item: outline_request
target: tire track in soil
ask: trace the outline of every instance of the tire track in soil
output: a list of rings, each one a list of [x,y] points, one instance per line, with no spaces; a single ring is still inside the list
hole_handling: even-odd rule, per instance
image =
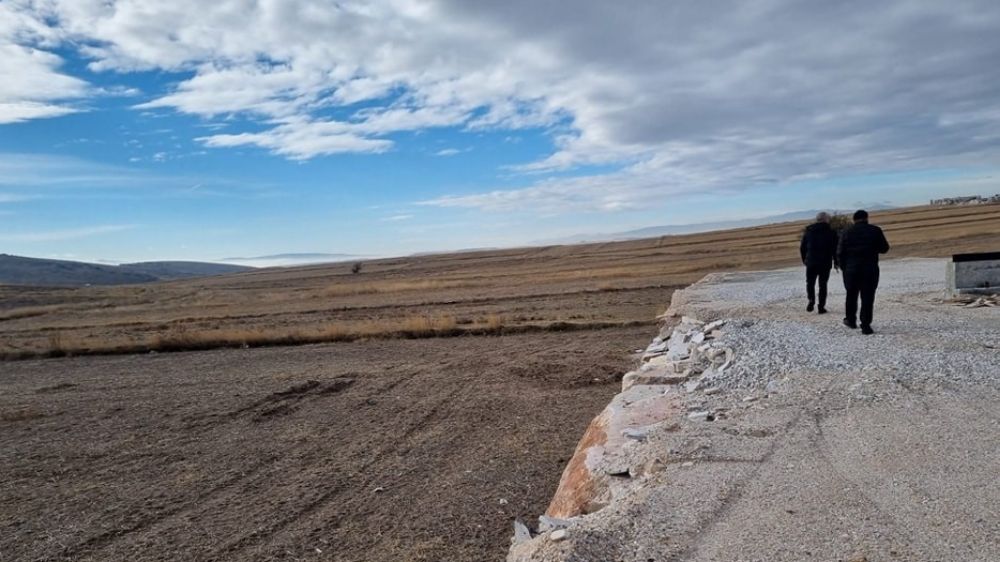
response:
[[[60,555],[64,557],[76,558],[82,555],[91,555],[120,539],[125,539],[129,535],[147,530],[161,523],[165,523],[209,502],[215,501],[223,492],[243,483],[252,482],[259,477],[266,477],[265,468],[279,464],[285,460],[285,455],[275,454],[232,477],[210,488],[205,492],[180,505],[143,518],[128,527],[110,530],[89,538],[75,546],[69,547]],[[338,377],[326,385],[313,380],[272,393],[246,406],[224,414],[218,415],[223,423],[239,419],[241,414],[275,402],[281,403],[282,399],[290,399],[296,404],[308,398],[316,399],[338,393],[353,385],[354,380],[344,377]],[[184,429],[195,429],[206,427],[203,425],[189,425]],[[258,421],[259,416],[266,415],[267,409],[251,419]],[[157,458],[156,453],[143,456]],[[133,459],[133,463],[138,463],[142,459]],[[212,423],[207,426],[217,426],[219,423]]]
[[[218,553],[232,554],[241,552],[257,543],[267,539],[314,513],[333,500],[349,486],[343,485],[328,490],[301,508],[270,526],[263,531],[257,531],[219,549]],[[444,404],[453,400],[462,390],[461,386],[449,392],[436,403],[434,407],[403,433],[400,440],[381,449],[373,455],[370,461],[361,465],[357,472],[366,473],[376,464],[383,461],[391,452],[403,448],[400,444],[410,442],[413,435],[425,428],[435,419]],[[370,489],[370,485],[374,479],[370,477],[358,488],[363,489]]]

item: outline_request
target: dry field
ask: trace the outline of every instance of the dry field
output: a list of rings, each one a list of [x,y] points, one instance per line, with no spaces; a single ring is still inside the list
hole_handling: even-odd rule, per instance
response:
[[[502,560],[513,517],[532,518],[542,512],[580,432],[616,390],[632,351],[654,335],[653,317],[664,309],[673,290],[716,270],[772,268],[796,263],[799,223],[627,242],[412,257],[369,262],[355,275],[348,264],[269,270],[202,280],[107,288],[55,289],[0,287],[0,394],[0,560]],[[1000,205],[950,208],[915,208],[874,214],[893,246],[891,257],[943,255],[1000,248]]]
[[[272,269],[214,278],[145,285],[72,289],[37,289],[0,286],[0,358],[162,351],[345,341],[378,338],[506,334],[533,331],[592,329],[650,322],[672,288],[687,285],[710,271],[769,268],[795,264],[800,223],[777,225],[721,232],[577,246],[558,246],[400,258],[367,262],[359,274],[351,274],[351,264]],[[893,246],[892,256],[945,256],[955,252],[996,249],[1000,222],[1000,205],[945,208],[920,207],[877,214],[873,221],[884,227]]]

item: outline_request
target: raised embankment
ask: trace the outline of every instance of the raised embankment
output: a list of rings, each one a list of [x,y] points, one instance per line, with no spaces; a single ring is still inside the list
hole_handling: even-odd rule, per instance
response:
[[[884,262],[872,337],[841,325],[843,291],[838,277],[831,278],[830,315],[806,313],[800,269],[712,275],[674,295],[662,332],[642,354],[639,367],[623,377],[623,391],[590,423],[547,511],[536,524],[517,523],[508,561],[674,561],[931,560],[1000,561],[1000,486],[996,486],[1000,434],[1000,309],[989,299],[957,303],[946,296],[944,260],[903,260]]]

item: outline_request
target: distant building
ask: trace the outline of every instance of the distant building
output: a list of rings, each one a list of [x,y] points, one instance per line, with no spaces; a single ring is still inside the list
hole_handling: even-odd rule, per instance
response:
[[[935,199],[930,201],[930,205],[947,206],[974,205],[983,204],[995,204],[1000,203],[1000,193],[992,196],[982,196],[978,195]]]

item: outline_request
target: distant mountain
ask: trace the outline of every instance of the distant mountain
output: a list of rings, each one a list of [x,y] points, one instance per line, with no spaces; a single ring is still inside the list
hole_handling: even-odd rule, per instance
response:
[[[325,253],[285,253],[279,254],[250,257],[239,257],[223,258],[222,262],[247,265],[257,267],[287,266],[339,262],[359,259],[363,259],[367,256],[347,254]]]
[[[593,242],[604,242],[630,240],[671,235],[688,234],[749,227],[778,223],[813,219],[820,210],[803,210],[762,217],[710,222],[654,226],[614,233],[604,233],[582,234],[555,239],[538,241],[539,244],[571,244]],[[894,207],[885,205],[869,205],[867,210],[886,210]],[[830,212],[844,214],[852,214],[853,210],[835,210]]]
[[[161,280],[188,278],[218,275],[248,271],[254,268],[241,265],[201,262],[181,261],[155,261],[124,264],[119,265],[118,269],[129,272],[154,276]]]
[[[0,284],[8,284],[42,286],[70,286],[136,284],[165,280],[206,276],[245,271],[252,268],[233,265],[192,262],[149,262],[118,265],[104,265],[81,262],[33,258],[0,254]]]

